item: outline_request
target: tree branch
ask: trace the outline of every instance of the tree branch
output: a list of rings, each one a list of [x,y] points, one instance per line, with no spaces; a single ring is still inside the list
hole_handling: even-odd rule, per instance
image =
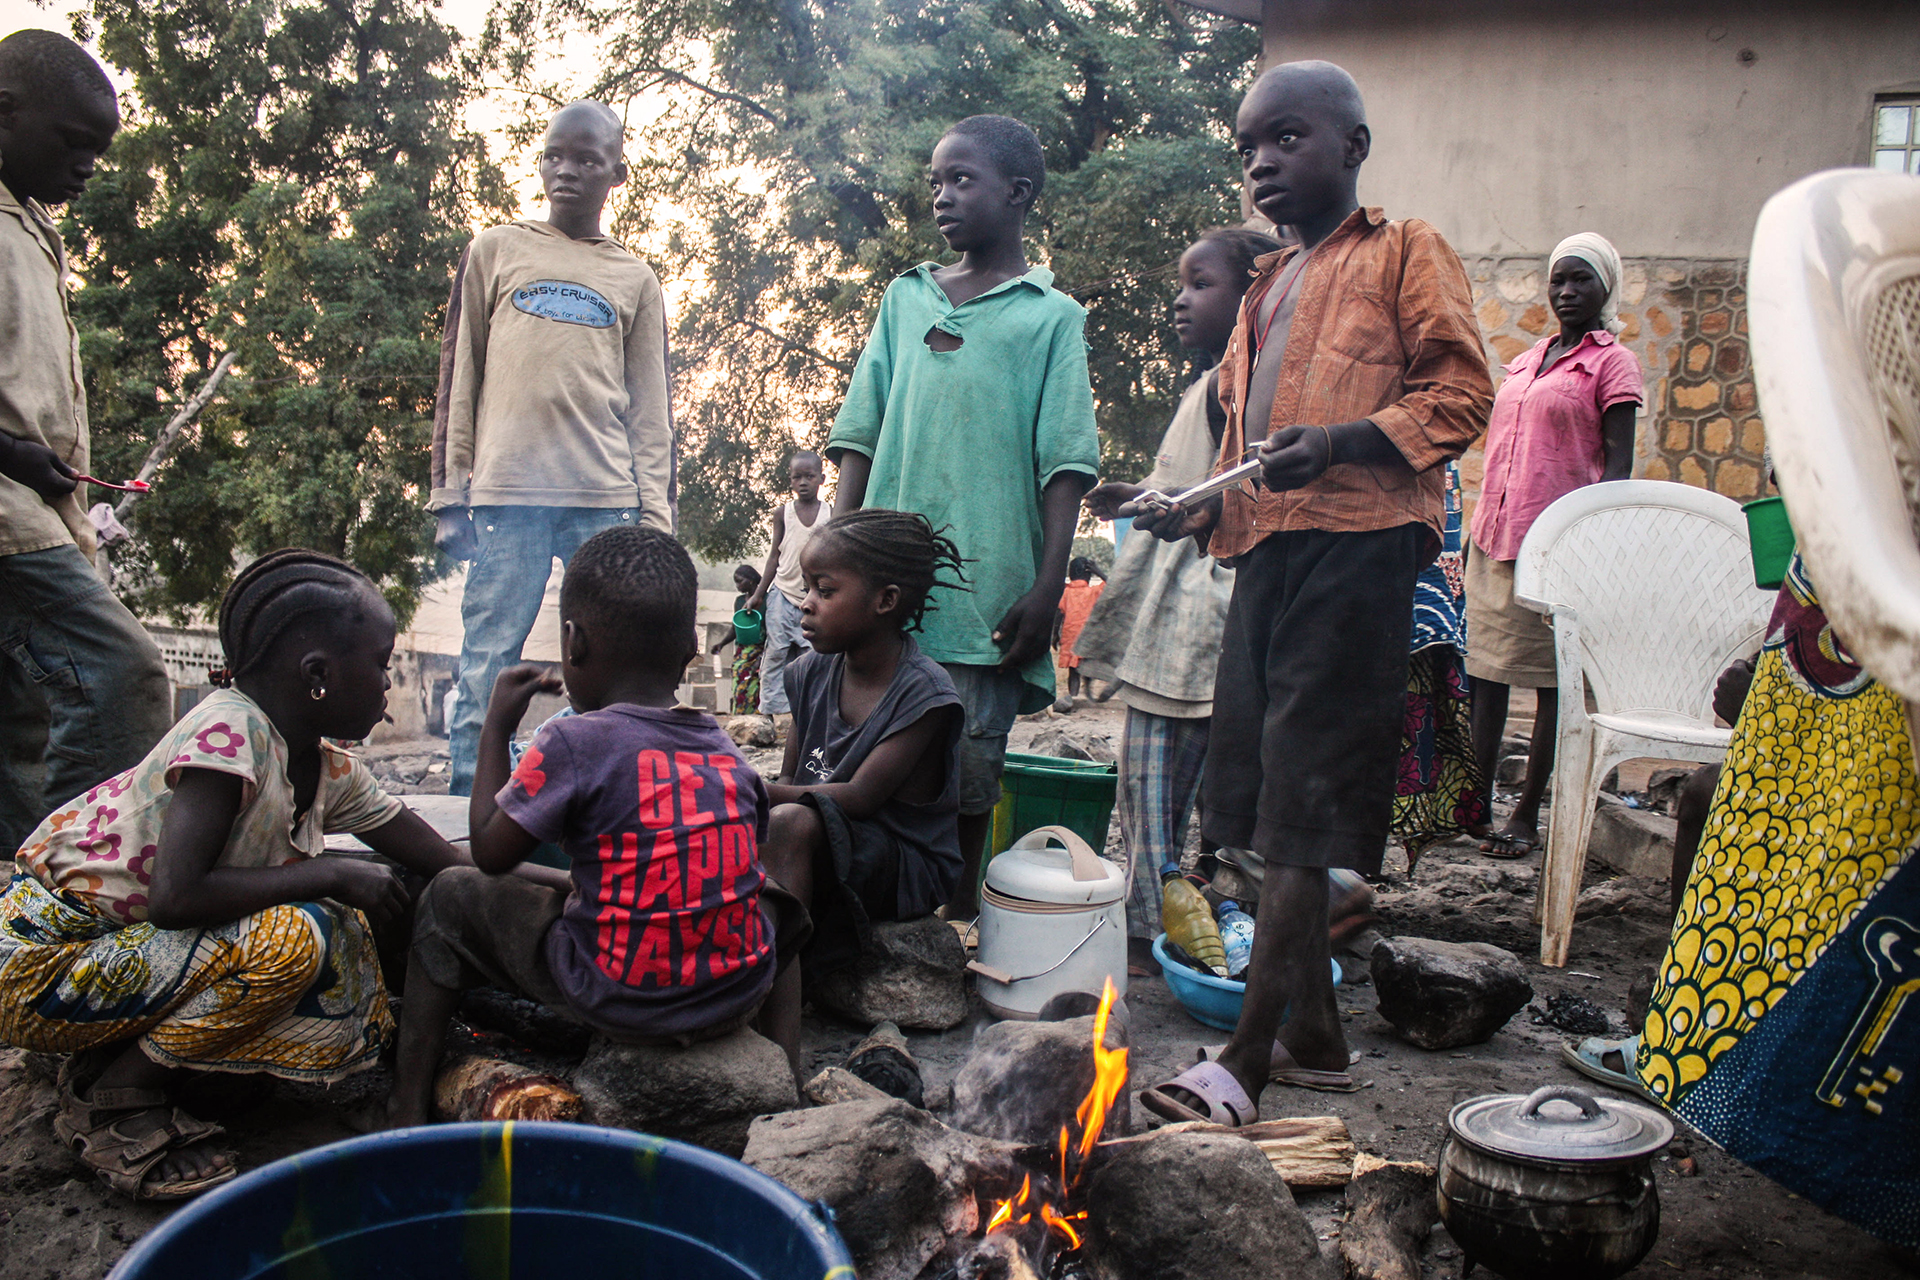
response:
[[[731,102],[748,110],[777,126],[782,124],[781,118],[762,105],[743,95],[702,82],[671,68],[656,66],[634,68],[603,85],[600,91],[605,92],[639,77],[653,77],[653,83],[670,82],[681,84],[718,99]]]
[[[140,481],[150,481],[181,432],[202,410],[211,399],[237,357],[237,353],[229,351],[222,356],[196,393],[176,413],[163,429],[135,477]],[[125,521],[139,493],[135,492],[124,496],[114,507],[115,518]]]
[[[854,371],[854,365],[831,357],[813,348],[750,320],[744,318],[733,322],[771,339],[786,348],[849,375]]]

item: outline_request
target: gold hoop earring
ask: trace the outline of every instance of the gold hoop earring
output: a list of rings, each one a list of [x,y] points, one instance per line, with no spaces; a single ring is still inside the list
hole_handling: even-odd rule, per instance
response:
[[[310,689],[310,698],[315,701],[323,700],[326,696],[326,691],[324,687],[315,687]]]

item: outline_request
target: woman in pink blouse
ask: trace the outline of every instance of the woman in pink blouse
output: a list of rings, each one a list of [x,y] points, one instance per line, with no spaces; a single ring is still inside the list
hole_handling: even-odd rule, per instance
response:
[[[1500,857],[1525,857],[1538,843],[1538,808],[1552,769],[1558,716],[1553,633],[1545,618],[1513,600],[1514,566],[1523,540],[1537,516],[1562,495],[1595,482],[1627,478],[1631,474],[1635,415],[1644,394],[1639,360],[1615,340],[1621,261],[1613,246],[1598,234],[1582,233],[1565,239],[1552,253],[1548,292],[1560,329],[1508,364],[1490,416],[1482,494],[1473,514],[1466,572],[1468,672],[1473,679],[1472,722],[1475,753],[1491,790],[1513,685],[1536,690],[1536,710],[1525,781],[1505,828],[1487,834],[1482,850]]]

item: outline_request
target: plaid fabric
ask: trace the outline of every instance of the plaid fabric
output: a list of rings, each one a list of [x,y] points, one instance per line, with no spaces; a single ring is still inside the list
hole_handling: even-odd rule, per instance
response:
[[[1127,915],[1130,936],[1152,938],[1160,932],[1160,874],[1177,870],[1198,793],[1211,720],[1164,717],[1129,708],[1123,738],[1118,796],[1122,837],[1131,859],[1132,877]]]
[[[1229,491],[1210,550],[1221,559],[1243,554],[1268,534],[1281,530],[1367,531],[1420,522],[1442,533],[1443,472],[1439,465],[1460,455],[1484,430],[1492,397],[1491,381],[1465,274],[1456,254],[1435,229],[1420,220],[1389,222],[1378,208],[1356,210],[1314,252],[1305,270],[1269,418],[1272,428],[1296,424],[1332,425],[1368,418],[1394,442],[1411,469],[1342,465],[1299,490],[1283,493]],[[1219,395],[1228,416],[1219,456],[1222,463],[1239,460],[1246,448],[1244,413],[1252,366],[1249,317],[1257,313],[1265,292],[1296,248],[1258,259],[1259,274],[1243,301],[1240,320],[1219,370]]]

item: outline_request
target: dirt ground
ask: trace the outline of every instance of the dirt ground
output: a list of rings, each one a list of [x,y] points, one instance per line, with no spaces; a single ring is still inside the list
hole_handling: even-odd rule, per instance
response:
[[[1428,852],[1410,880],[1403,854],[1393,849],[1376,901],[1382,934],[1490,942],[1511,950],[1526,963],[1539,1005],[1552,996],[1579,995],[1605,1009],[1616,1031],[1624,1031],[1628,988],[1662,954],[1667,933],[1663,882],[1590,878],[1568,967],[1554,971],[1535,964],[1538,942],[1529,914],[1539,859],[1492,862],[1463,840]],[[1264,1116],[1335,1114],[1345,1119],[1359,1148],[1391,1159],[1435,1159],[1448,1110],[1460,1100],[1486,1093],[1525,1093],[1544,1083],[1581,1079],[1559,1063],[1555,1047],[1570,1037],[1521,1013],[1487,1044],[1449,1052],[1423,1052],[1398,1039],[1377,1013],[1363,963],[1350,956],[1339,998],[1363,1091],[1340,1096],[1271,1088],[1261,1102]],[[1746,1280],[1875,1280],[1917,1275],[1878,1242],[1748,1170],[1681,1125],[1679,1139],[1697,1163],[1697,1175],[1681,1177],[1672,1155],[1655,1161],[1664,1223],[1658,1245],[1631,1276],[1687,1275]],[[53,1093],[20,1052],[0,1050],[0,1274],[11,1280],[92,1280],[103,1275],[132,1242],[166,1216],[164,1210],[134,1206],[106,1191],[58,1146],[50,1129]],[[331,1090],[231,1080],[194,1109],[226,1124],[245,1168],[351,1135],[343,1113],[385,1089],[385,1073],[377,1070]],[[1134,1089],[1165,1079],[1192,1061],[1196,1046],[1223,1038],[1189,1018],[1160,979],[1136,980],[1128,994]],[[445,792],[445,743],[427,741],[383,744],[368,754],[395,792]],[[943,1034],[909,1036],[932,1096],[939,1097],[964,1060],[984,1015]],[[1122,708],[1084,705],[1070,716],[1030,718],[1016,727],[1015,748],[1056,726],[1118,745]],[[866,1030],[807,1016],[806,1044],[813,1071],[839,1063]],[[1335,1247],[1343,1203],[1338,1192],[1308,1192],[1299,1197],[1327,1250]],[[1422,1262],[1426,1276],[1459,1277],[1464,1261],[1442,1228],[1434,1231]],[[754,763],[777,767],[777,757],[763,751]]]

